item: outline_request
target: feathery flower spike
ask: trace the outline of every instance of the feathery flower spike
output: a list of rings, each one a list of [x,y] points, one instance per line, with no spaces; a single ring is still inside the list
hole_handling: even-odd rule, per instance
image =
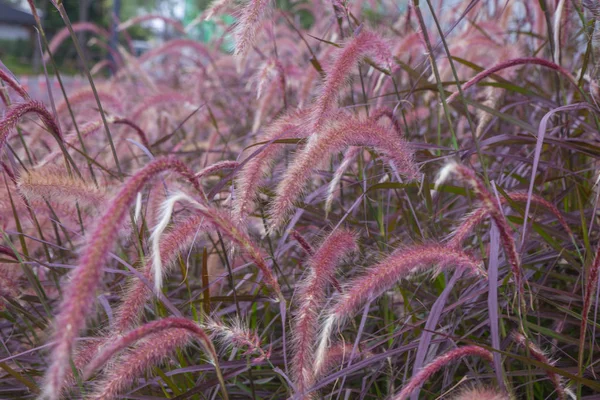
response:
[[[17,82],[7,73],[2,69],[0,67],[0,81],[2,81],[8,85],[8,87],[9,87],[19,94],[24,100],[29,100],[30,97],[23,87]]]
[[[257,32],[260,25],[259,23],[271,0],[246,0],[246,4],[243,5],[234,31],[235,45],[234,54],[238,56],[244,56],[250,48],[254,45]]]
[[[193,321],[183,318],[171,317],[149,323],[131,331],[120,339],[101,350],[99,355],[89,364],[84,374],[87,378],[94,370],[105,362],[115,353],[141,339],[145,339],[126,355],[120,358],[118,363],[107,372],[107,378],[98,385],[98,389],[92,398],[105,400],[114,398],[133,382],[133,380],[150,367],[157,363],[175,350],[188,344],[192,336],[198,338],[207,354],[209,355],[214,366],[221,386],[222,395],[224,399],[228,398],[223,378],[219,366],[216,352],[212,343],[202,328]]]
[[[165,235],[160,238],[159,249],[163,273],[174,264],[179,254],[187,249],[193,244],[198,232],[206,229],[207,225],[204,221],[204,217],[200,215],[193,215],[180,222],[176,222],[172,228]],[[138,324],[145,305],[152,293],[151,289],[147,287],[145,282],[134,277],[123,294],[122,300],[115,313],[115,321],[113,327],[114,335],[120,335]],[[153,268],[153,260],[151,259],[145,263],[142,273],[145,279],[152,285],[154,281]]]
[[[99,188],[80,179],[70,177],[64,169],[51,166],[46,166],[48,167],[32,169],[19,175],[17,187],[23,196],[30,201],[36,200],[45,199],[50,201],[60,199],[61,202],[77,202],[88,205],[97,206],[105,202],[107,194],[105,188]]]
[[[83,376],[84,380],[89,379],[94,371],[101,367],[116,354],[122,350],[130,346],[141,339],[161,331],[172,329],[184,329],[189,331],[193,334],[198,337],[205,351],[210,357],[212,362],[218,365],[218,360],[216,352],[208,336],[200,326],[193,321],[185,318],[175,317],[170,317],[159,320],[150,322],[132,330],[115,340],[110,341],[103,347],[99,350],[97,355],[88,363],[84,370]]]
[[[260,182],[275,159],[283,150],[282,145],[271,143],[266,143],[259,153],[246,159],[243,163],[244,164],[236,179],[236,188],[232,213],[234,220],[240,222],[252,212],[252,208]],[[300,138],[306,136],[301,128],[303,119],[307,116],[307,112],[306,111],[295,112],[280,118],[271,124],[259,138],[259,142],[271,142],[279,139]]]
[[[62,142],[62,135],[53,117],[46,109],[42,103],[36,100],[31,100],[24,103],[17,103],[11,106],[5,116],[4,119],[0,120],[0,151],[2,150],[8,138],[9,133],[17,124],[23,116],[29,113],[36,113],[40,118],[50,132],[58,142]]]
[[[338,230],[329,235],[323,242],[319,248],[311,257],[309,261],[309,273],[302,283],[297,293],[300,304],[295,318],[293,332],[294,340],[292,365],[293,369],[293,377],[297,392],[302,393],[314,383],[313,347],[317,337],[318,327],[318,312],[325,302],[327,284],[331,282],[336,268],[340,261],[351,252],[357,249],[355,237],[350,231]]]
[[[341,163],[336,170],[328,188],[325,206],[326,217],[331,210],[333,203],[336,188],[340,183],[343,176],[346,171],[354,161],[362,149],[361,147],[350,147],[346,152],[343,159]]]
[[[513,332],[512,336],[516,343],[525,348],[528,349],[530,355],[536,360],[553,367],[554,363],[550,361],[541,349],[523,335],[517,332]],[[546,374],[554,386],[558,400],[567,400],[567,394],[561,383],[559,375],[552,371],[546,370]]]
[[[393,128],[383,126],[372,120],[361,120],[355,117],[347,116],[337,123],[333,124],[317,136],[311,136],[305,148],[297,154],[292,164],[287,170],[276,191],[276,195],[270,207],[271,228],[276,229],[280,227],[293,208],[295,202],[298,198],[309,180],[313,170],[317,168],[335,152],[342,150],[349,146],[370,146],[381,152],[392,164],[394,169],[410,178],[416,177],[418,170],[413,158],[413,153],[408,144]]]
[[[484,184],[475,174],[472,170],[462,165],[455,163],[450,163],[443,167],[439,174],[434,187],[437,189],[441,183],[448,179],[451,174],[454,174],[464,183],[472,187],[482,204],[487,210],[490,216],[498,228],[501,240],[508,262],[510,266],[518,293],[522,296],[524,290],[522,280],[522,274],[520,260],[514,239],[507,221],[500,207],[492,195],[487,189]]]
[[[313,131],[318,135],[327,118],[330,111],[335,108],[338,95],[348,77],[358,61],[365,57],[371,57],[375,63],[384,65],[387,69],[392,63],[392,56],[389,44],[379,35],[363,28],[361,31],[340,49],[329,68],[313,110],[312,115]]]
[[[212,332],[211,337],[219,341],[224,347],[246,347],[247,349],[246,354],[254,353],[260,355],[252,360],[255,362],[259,362],[269,358],[269,353],[264,351],[261,346],[261,342],[259,336],[255,333],[249,330],[242,321],[235,319],[230,323],[226,325],[211,318],[207,318],[204,324],[206,329]]]
[[[63,299],[59,307],[59,312],[55,319],[54,344],[50,358],[51,362],[46,374],[44,381],[42,398],[46,400],[57,400],[64,382],[65,373],[68,367],[75,340],[84,327],[93,305],[95,293],[102,277],[103,269],[108,257],[108,253],[114,245],[120,226],[136,196],[146,182],[159,173],[169,170],[175,171],[187,178],[199,190],[199,184],[183,162],[173,159],[161,158],[153,161],[140,170],[123,184],[120,190],[107,206],[106,212],[98,219],[97,226],[89,235],[87,245],[81,256],[78,267],[74,270],[72,278],[65,290]]]
[[[478,356],[492,363],[493,359],[491,352],[475,345],[470,345],[457,348],[439,356],[417,373],[399,393],[393,396],[391,400],[404,400],[408,398],[412,392],[420,386],[444,366],[468,356]]]
[[[452,247],[460,246],[468,236],[472,233],[476,226],[480,224],[489,216],[489,210],[485,207],[480,207],[467,216],[463,221],[452,233],[451,238],[447,244]],[[531,203],[545,208],[552,213],[564,230],[572,238],[574,237],[572,231],[568,225],[561,212],[551,203],[540,196],[532,194],[531,199]],[[528,198],[528,194],[524,192],[508,192],[511,201],[518,202],[526,202]],[[500,201],[502,205],[508,204],[508,200],[504,197],[500,197]]]
[[[272,288],[276,294],[279,301],[284,305],[285,299],[275,276],[272,271],[268,266],[259,248],[248,235],[243,227],[232,220],[227,213],[199,202],[195,199],[186,194],[180,192],[172,195],[164,202],[160,221],[157,227],[152,234],[153,262],[153,267],[155,279],[155,288],[160,290],[161,284],[160,280],[162,275],[161,270],[160,254],[159,250],[160,236],[171,214],[176,203],[184,201],[193,206],[197,212],[205,218],[205,222],[210,224],[221,231],[226,236],[243,249],[261,271],[268,286]]]
[[[510,400],[510,397],[505,393],[500,392],[494,389],[482,387],[474,387],[462,391],[456,396],[451,399],[454,400]]]
[[[320,370],[325,360],[326,352],[331,335],[335,326],[340,325],[348,318],[354,315],[368,301],[373,300],[394,286],[398,281],[408,278],[411,274],[429,269],[431,265],[436,265],[437,271],[462,268],[470,270],[474,275],[485,276],[480,262],[458,249],[434,243],[430,244],[418,245],[395,251],[381,262],[370,267],[362,274],[348,282],[344,291],[331,306],[322,325],[315,358],[315,369]]]

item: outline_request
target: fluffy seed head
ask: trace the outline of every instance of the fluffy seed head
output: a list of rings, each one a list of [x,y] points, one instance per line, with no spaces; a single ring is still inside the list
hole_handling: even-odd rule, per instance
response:
[[[336,324],[341,324],[346,319],[357,313],[365,303],[378,297],[402,280],[417,272],[430,269],[431,265],[435,265],[437,271],[445,270],[451,268],[457,269],[464,268],[479,276],[486,276],[480,262],[458,249],[449,247],[439,244],[425,244],[397,250],[381,262],[370,267],[364,273],[348,282],[344,291],[331,306],[322,326],[315,361],[316,370],[320,369],[324,361],[330,337]]]
[[[302,394],[314,381],[314,345],[316,341],[318,328],[318,311],[322,308],[326,298],[326,286],[333,280],[335,269],[342,259],[357,248],[354,235],[349,231],[340,230],[334,232],[324,240],[320,247],[309,260],[309,271],[307,276],[301,284],[297,294],[300,303],[294,323],[293,333],[294,337],[294,354],[292,362],[294,373],[293,377],[297,392]]]
[[[78,267],[73,273],[72,279],[68,284],[55,321],[55,342],[51,356],[51,364],[46,374],[43,389],[44,399],[56,399],[62,388],[66,369],[69,364],[69,360],[75,340],[85,325],[93,304],[95,293],[103,274],[103,267],[107,260],[108,254],[114,245],[121,224],[137,194],[146,182],[159,173],[168,170],[173,170],[180,173],[193,182],[196,181],[183,162],[174,159],[162,158],[155,160],[140,170],[123,184],[120,190],[107,206],[105,213],[100,217],[95,228],[90,234],[87,241],[87,245],[81,256]]]
[[[471,345],[473,346],[464,346],[450,351],[438,357],[416,374],[400,392],[392,397],[392,400],[403,400],[408,398],[413,391],[419,387],[435,373],[445,366],[462,358],[466,357],[477,356],[483,358],[489,362],[493,362],[493,356],[489,351],[477,346]]]
[[[248,235],[243,227],[232,220],[229,215],[220,210],[201,203],[186,194],[180,192],[172,195],[165,202],[164,211],[161,220],[163,222],[169,218],[175,204],[181,201],[184,201],[194,207],[197,212],[204,217],[206,222],[212,225],[243,249],[261,271],[264,275],[265,281],[275,292],[279,301],[285,302],[284,298],[277,280],[272,271],[268,266],[259,248]],[[155,277],[161,276],[160,270],[160,263],[156,262],[160,260],[160,254],[152,257],[154,261],[153,265]],[[154,250],[159,247],[153,245]]]
[[[392,64],[391,50],[388,42],[376,33],[363,28],[359,33],[348,42],[344,46],[335,57],[333,62],[327,70],[327,74],[323,83],[321,91],[313,110],[312,115],[313,129],[315,133],[319,133],[330,111],[335,108],[338,95],[356,64],[365,57],[370,57],[375,62],[387,68]]]
[[[526,348],[534,359],[547,365],[554,366],[554,363],[550,361],[543,351],[530,340],[520,333],[515,331],[512,335],[514,341],[521,346]],[[559,375],[552,371],[546,370],[545,372],[555,388],[556,393],[558,400],[567,400],[567,393],[561,382]]]
[[[287,216],[294,207],[294,203],[300,196],[311,176],[313,170],[323,164],[332,154],[350,146],[368,146],[374,148],[384,155],[386,160],[390,162],[397,172],[404,174],[409,178],[416,177],[418,169],[414,161],[413,153],[408,144],[393,128],[383,126],[372,120],[363,120],[349,116],[343,116],[337,123],[333,123],[330,127],[317,136],[312,136],[304,149],[297,154],[292,164],[287,170],[285,175],[277,187],[276,196],[270,208],[270,213],[272,229],[280,228]]]
[[[54,118],[46,109],[42,103],[36,100],[31,100],[24,103],[17,103],[11,106],[5,116],[4,119],[0,120],[0,151],[2,150],[7,140],[11,130],[15,128],[20,119],[25,115],[29,113],[34,113],[38,115],[49,131],[56,139],[58,141],[62,141],[62,135]]]
[[[134,347],[130,352],[120,358],[118,364],[106,373],[106,377],[102,381],[98,383],[96,391],[90,397],[90,399],[99,400],[110,400],[114,399],[125,390],[132,385],[135,380],[151,367],[156,365],[166,358],[176,350],[184,347],[190,343],[192,336],[189,330],[183,329],[168,329],[157,333],[147,338]]]
[[[200,215],[192,215],[181,221],[176,221],[173,227],[161,236],[159,243],[160,262],[162,273],[160,278],[175,262],[178,255],[193,245],[198,233],[205,230],[208,225],[203,223],[204,217]],[[138,324],[144,307],[152,292],[141,279],[132,278],[115,313],[115,322],[112,331],[119,335],[131,329]],[[142,272],[143,276],[152,284],[155,278],[152,273],[154,260],[152,259],[146,262]]]

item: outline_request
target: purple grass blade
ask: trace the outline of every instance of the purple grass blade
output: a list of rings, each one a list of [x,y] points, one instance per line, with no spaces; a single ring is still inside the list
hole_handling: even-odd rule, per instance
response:
[[[500,350],[499,318],[498,307],[499,309],[498,298],[498,273],[499,257],[500,239],[498,229],[496,225],[492,223],[490,234],[490,252],[488,270],[488,305],[490,328],[491,341],[494,349]],[[501,359],[501,354],[497,352],[493,352],[493,362],[498,384],[504,391],[505,389]]]
[[[417,351],[413,365],[413,377],[415,377],[419,370],[423,367],[431,341],[433,337],[433,333],[438,323],[446,304],[448,298],[455,285],[463,274],[463,271],[456,271],[432,307],[428,318],[419,341]],[[420,388],[416,388],[410,399],[417,400],[418,398]]]

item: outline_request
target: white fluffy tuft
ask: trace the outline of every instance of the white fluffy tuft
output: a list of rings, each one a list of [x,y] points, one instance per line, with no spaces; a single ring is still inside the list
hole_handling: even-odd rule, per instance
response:
[[[440,170],[436,178],[435,184],[434,186],[434,190],[437,191],[440,185],[444,183],[454,171],[457,165],[455,162],[449,162]]]
[[[315,354],[315,368],[316,374],[319,374],[322,370],[325,364],[325,360],[327,351],[329,347],[330,338],[336,318],[335,315],[329,315],[321,327],[321,331],[319,336],[318,345]]]
[[[138,224],[137,223],[139,220],[141,215],[142,201],[142,196],[141,192],[139,192],[137,193],[136,202],[134,216],[134,223]]]
[[[170,196],[162,203],[158,217],[158,221],[151,234],[152,260],[152,269],[154,277],[154,283],[156,294],[160,293],[162,286],[162,264],[160,252],[160,240],[162,235],[170,221],[173,210],[176,203],[182,201],[188,202],[196,208],[204,211],[206,207],[190,196],[181,192],[177,192]]]

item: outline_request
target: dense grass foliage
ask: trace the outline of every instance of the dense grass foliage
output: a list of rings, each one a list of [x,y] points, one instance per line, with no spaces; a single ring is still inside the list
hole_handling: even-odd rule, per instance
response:
[[[87,83],[35,98],[0,64],[0,218],[2,234],[0,245],[0,398],[263,399],[539,399],[596,398],[600,393],[600,328],[598,324],[600,249],[599,197],[600,113],[598,84],[600,8],[595,1],[536,0],[440,1],[231,1],[217,0],[189,25],[151,13],[117,24],[118,46],[110,46],[110,27],[71,22],[60,2],[52,2],[66,27],[49,39],[39,25],[44,64],[60,71],[51,54],[62,46],[74,46]],[[126,30],[152,20],[168,26],[171,39],[136,57]],[[205,18],[212,18],[225,34],[206,44],[192,40],[190,32]],[[108,50],[111,58],[90,66],[81,48],[92,44]],[[95,37],[90,43],[77,42],[80,31]],[[237,17],[233,27],[222,23],[224,14]]]

